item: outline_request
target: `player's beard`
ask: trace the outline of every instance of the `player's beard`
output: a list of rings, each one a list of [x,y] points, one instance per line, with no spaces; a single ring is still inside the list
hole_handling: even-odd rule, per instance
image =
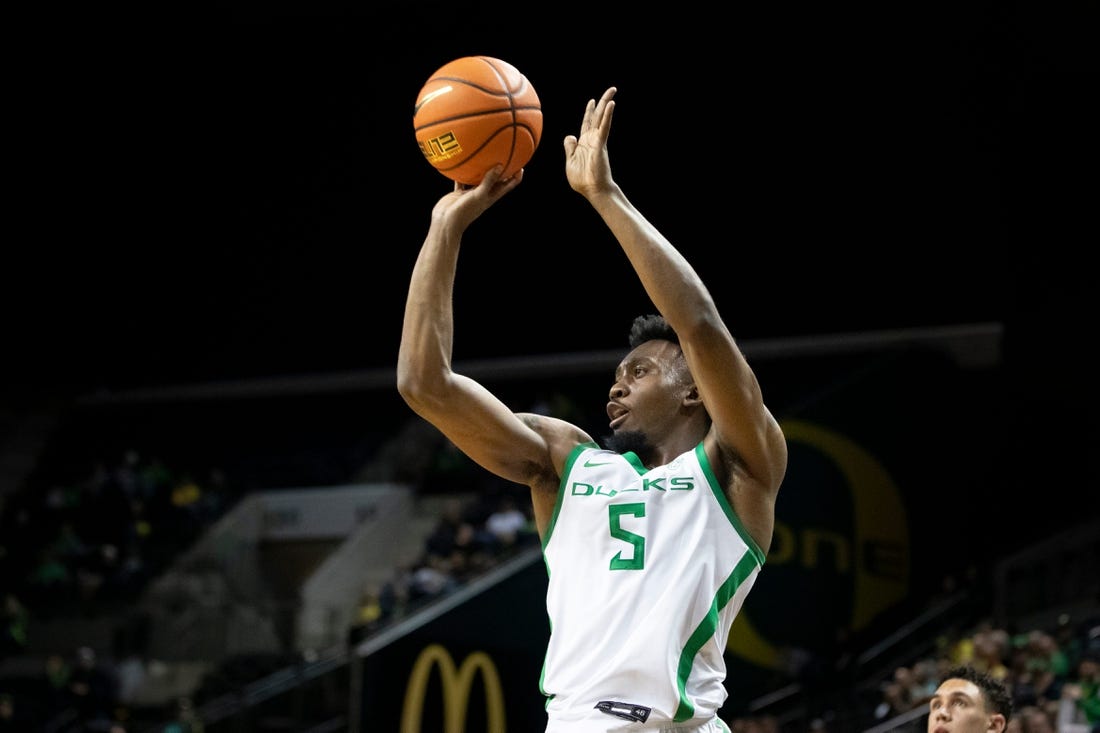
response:
[[[647,455],[652,451],[652,447],[649,443],[646,434],[640,431],[628,431],[619,431],[603,437],[602,441],[604,448],[619,453],[633,452],[644,460]]]

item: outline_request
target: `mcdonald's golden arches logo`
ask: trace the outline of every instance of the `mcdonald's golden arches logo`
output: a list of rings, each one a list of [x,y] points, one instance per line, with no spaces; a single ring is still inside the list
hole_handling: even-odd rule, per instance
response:
[[[403,707],[401,733],[421,733],[422,719],[429,677],[434,667],[439,666],[442,684],[444,733],[465,733],[470,692],[475,674],[480,670],[484,684],[487,722],[487,733],[505,733],[506,725],[503,692],[498,672],[491,658],[484,652],[478,651],[468,655],[457,669],[451,654],[442,645],[432,644],[423,649],[411,670]]]

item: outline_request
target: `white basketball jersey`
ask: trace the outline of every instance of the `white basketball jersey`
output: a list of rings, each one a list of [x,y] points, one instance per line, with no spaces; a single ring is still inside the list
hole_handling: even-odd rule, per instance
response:
[[[741,525],[718,484],[701,444],[667,464],[647,471],[635,453],[618,454],[587,443],[576,448],[566,464],[553,517],[544,539],[543,551],[549,577],[547,603],[551,632],[540,685],[547,698],[548,732],[628,731],[666,728],[677,723],[688,725],[711,720],[726,698],[724,649],[732,623],[764,563],[764,555]]]

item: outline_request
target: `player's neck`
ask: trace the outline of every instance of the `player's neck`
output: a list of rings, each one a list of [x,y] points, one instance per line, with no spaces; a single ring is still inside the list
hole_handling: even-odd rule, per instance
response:
[[[651,469],[658,466],[668,464],[680,455],[693,449],[702,440],[702,436],[687,432],[669,437],[646,452],[646,456],[639,453],[639,457],[647,468]]]

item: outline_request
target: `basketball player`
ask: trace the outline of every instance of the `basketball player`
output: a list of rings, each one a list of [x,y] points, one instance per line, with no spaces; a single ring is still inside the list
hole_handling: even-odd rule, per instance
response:
[[[931,699],[927,728],[928,733],[1001,733],[1005,730],[1013,708],[1012,699],[1003,684],[994,678],[971,667],[961,666],[949,670]]]
[[[596,733],[652,730],[712,733],[729,730],[716,715],[726,696],[724,651],[731,625],[761,570],[773,534],[775,501],[787,467],[787,446],[779,425],[765,405],[756,378],[696,271],[632,204],[612,178],[607,147],[617,90],[613,87],[586,106],[579,135],[564,138],[567,183],[593,207],[614,235],[659,314],[636,318],[629,334],[632,349],[616,368],[606,408],[610,433],[601,447],[582,428],[543,414],[515,413],[481,385],[452,370],[452,294],[460,245],[467,226],[521,182],[523,171],[504,181],[495,170],[474,188],[458,185],[435,204],[428,231],[411,276],[398,361],[398,388],[406,402],[479,465],[501,477],[528,486],[549,576],[547,602],[551,632],[541,680],[548,716],[547,733]],[[614,284],[596,282],[615,297]]]

